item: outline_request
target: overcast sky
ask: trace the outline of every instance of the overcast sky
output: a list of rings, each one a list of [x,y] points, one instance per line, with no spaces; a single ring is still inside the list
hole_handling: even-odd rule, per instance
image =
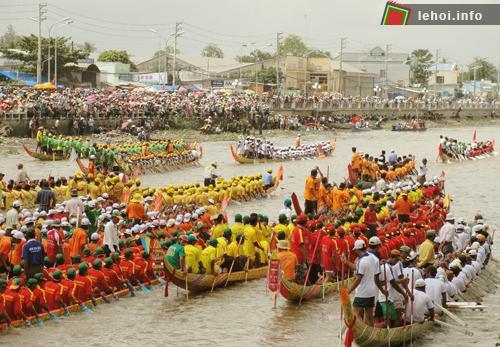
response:
[[[95,43],[99,51],[107,49],[125,49],[137,57],[149,57],[158,47],[159,39],[150,29],[155,28],[165,37],[172,33],[176,21],[183,22],[184,36],[179,39],[178,46],[183,54],[198,55],[206,43],[216,43],[228,57],[239,56],[242,43],[254,42],[258,48],[273,43],[267,50],[275,50],[276,32],[295,33],[304,37],[310,46],[330,51],[334,56],[339,52],[341,36],[347,38],[346,52],[364,52],[377,45],[383,47],[391,43],[393,52],[407,53],[416,48],[428,48],[434,53],[437,48],[441,49],[441,57],[464,64],[470,62],[474,56],[487,57],[489,61],[496,65],[500,63],[499,26],[413,26],[383,27],[380,23],[385,1],[381,0],[358,0],[354,1],[338,0],[179,0],[87,0],[83,1],[67,0],[47,0],[48,6],[47,20],[43,24],[43,32],[46,36],[48,26],[66,17],[71,17],[75,23],[60,28],[58,33],[71,37],[77,43],[88,41]],[[13,24],[19,34],[37,33],[37,24],[27,18],[37,15],[37,3],[27,0],[0,0],[0,32],[4,33],[8,24]],[[455,1],[415,0],[410,3],[474,3],[474,0]],[[500,1],[483,0],[479,3],[495,3]]]

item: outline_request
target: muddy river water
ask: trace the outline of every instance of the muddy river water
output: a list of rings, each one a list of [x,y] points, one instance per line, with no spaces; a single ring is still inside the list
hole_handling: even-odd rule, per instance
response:
[[[114,304],[98,306],[93,314],[77,314],[58,323],[50,322],[43,328],[21,329],[0,337],[0,346],[194,346],[202,345],[221,346],[339,346],[339,300],[336,294],[323,301],[309,302],[298,308],[279,298],[277,309],[272,309],[272,297],[265,291],[265,280],[261,279],[199,295],[191,295],[189,301],[185,303],[183,292],[170,285],[168,298],[164,298],[162,289],[156,288],[148,295],[139,294],[134,298],[124,298]],[[500,157],[446,165],[435,163],[439,134],[471,140],[475,128],[430,129],[422,133],[396,133],[384,130],[361,133],[314,133],[303,134],[303,142],[315,141],[337,137],[337,148],[332,158],[289,162],[284,163],[285,180],[271,198],[249,202],[240,206],[231,204],[229,214],[255,212],[267,214],[271,220],[276,220],[284,198],[295,192],[302,198],[304,181],[310,170],[317,165],[325,172],[329,166],[330,177],[338,181],[347,176],[346,167],[350,159],[351,146],[357,146],[360,151],[378,154],[383,149],[394,149],[401,154],[415,153],[419,162],[424,157],[428,158],[430,176],[438,175],[444,169],[446,173],[446,190],[453,196],[452,211],[456,215],[470,220],[477,211],[481,211],[489,224],[500,230]],[[482,312],[460,312],[460,316],[467,321],[475,336],[468,336],[452,329],[433,329],[414,346],[493,346],[499,341],[500,325],[500,290],[485,299],[486,310]],[[234,162],[229,151],[229,142],[207,142],[203,144],[204,156],[199,167],[143,177],[143,185],[159,186],[170,183],[184,183],[203,180],[203,167],[216,160],[224,177],[265,172],[269,164],[241,165]],[[4,155],[0,163],[0,171],[5,172],[7,178],[15,174],[15,163],[24,162],[28,172],[33,177],[73,175],[77,168],[75,164],[58,162],[38,162],[21,153],[17,155]],[[477,128],[478,139],[500,139],[500,126]],[[293,144],[293,138],[278,137],[272,139],[276,146]],[[494,256],[500,258],[500,232],[495,235]]]

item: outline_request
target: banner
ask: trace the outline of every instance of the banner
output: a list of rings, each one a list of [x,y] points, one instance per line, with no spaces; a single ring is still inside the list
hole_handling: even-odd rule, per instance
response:
[[[279,260],[275,259],[271,259],[269,262],[268,282],[268,286],[269,290],[273,292],[277,292],[279,290],[280,280],[280,264]]]

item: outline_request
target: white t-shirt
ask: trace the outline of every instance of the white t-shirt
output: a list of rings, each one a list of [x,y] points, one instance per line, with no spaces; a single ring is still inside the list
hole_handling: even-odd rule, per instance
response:
[[[421,322],[425,320],[425,314],[429,313],[429,311],[435,307],[430,297],[424,292],[417,290],[414,292],[413,311],[413,320],[411,317],[411,305],[407,305],[406,310],[406,316],[408,321]]]
[[[453,242],[455,241],[456,233],[455,227],[452,223],[446,222],[442,227],[439,232],[439,234],[441,241],[449,242]]]
[[[392,302],[394,302],[397,293],[393,287],[390,282],[395,278],[392,267],[388,264],[386,263],[380,265],[380,269],[379,280],[384,283],[384,288],[387,288],[388,294],[388,300]],[[386,301],[386,297],[383,293],[379,291],[378,300],[380,302],[384,302]],[[385,278],[387,275],[387,285],[385,284],[386,278]]]
[[[427,278],[425,279],[426,285],[426,294],[430,297],[432,301],[436,304],[442,305],[442,294],[447,292],[444,284],[440,279],[432,278]],[[440,308],[435,307],[437,312],[441,312]]]
[[[415,291],[414,283],[419,279],[423,279],[421,273],[419,269],[415,267],[407,267],[403,269],[403,276],[409,280],[408,285],[409,290],[414,293]],[[412,271],[413,273],[413,282],[412,279]]]
[[[355,297],[364,298],[369,298],[377,296],[378,292],[378,288],[375,283],[375,276],[380,274],[379,260],[376,256],[371,253],[367,252],[361,256],[358,260],[356,267],[356,275],[361,275],[361,282],[357,287],[355,291]]]
[[[466,288],[465,282],[464,282],[462,277],[458,276],[459,277],[455,276],[452,280],[452,284],[461,292],[464,292]]]

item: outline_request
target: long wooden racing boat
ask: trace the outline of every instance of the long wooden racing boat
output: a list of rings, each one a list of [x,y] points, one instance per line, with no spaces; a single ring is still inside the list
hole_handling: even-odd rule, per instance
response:
[[[401,132],[420,132],[425,131],[428,129],[425,127],[417,127],[413,128],[409,127],[410,128],[406,127],[397,128],[394,124],[392,127],[392,131]]]
[[[167,260],[165,263],[165,274],[169,281],[181,288],[190,292],[201,292],[209,290],[213,287],[216,288],[225,286],[227,280],[229,284],[267,277],[267,266],[251,269],[247,271],[241,271],[229,273],[222,273],[218,275],[196,274],[188,273],[186,278],[182,271],[176,270]]]
[[[317,155],[312,157],[296,158],[292,158],[282,159],[278,158],[274,159],[262,158],[250,158],[238,155],[233,145],[230,145],[230,149],[233,159],[241,164],[251,164],[260,163],[275,162],[279,162],[295,160],[304,160],[313,159],[324,158],[332,156],[335,150],[336,142],[335,140],[330,143],[333,148],[332,152],[325,153],[318,145],[318,151]]]
[[[356,319],[351,302],[350,298],[345,287],[343,287],[340,294],[344,317],[345,324],[352,334],[354,340],[358,346],[375,347],[380,346],[380,347],[389,345],[394,346],[402,345],[408,341],[417,339],[429,330],[435,323],[426,319],[424,322],[393,328],[379,328],[366,325],[362,320]],[[478,284],[473,280],[465,292],[461,294],[464,299],[471,301],[476,301],[477,299],[472,297],[469,292],[478,290]],[[478,276],[486,280],[487,273],[483,270]],[[442,316],[438,319],[443,320],[447,316]]]
[[[36,159],[43,161],[59,161],[66,160],[69,158],[67,157],[62,155],[50,154],[42,153],[31,150],[25,143],[23,147],[26,153],[30,156]]]
[[[364,132],[372,130],[369,126],[361,127],[353,126],[351,129],[352,132]]]
[[[81,306],[77,304],[75,304],[67,307],[68,312],[73,313],[81,312],[83,310]],[[22,328],[26,326],[23,320],[16,320],[11,322],[10,327],[17,328]],[[130,293],[130,289],[124,289],[115,293],[117,297],[124,297]],[[63,316],[65,312],[63,308],[50,311],[50,312],[57,317]],[[0,335],[4,334],[8,332],[8,327],[6,323],[2,323],[0,326]],[[41,313],[43,314],[39,314],[39,318],[43,321],[47,321],[51,319],[50,315],[46,313]],[[95,298],[96,304],[102,304],[106,301],[101,297]],[[28,318],[31,324],[36,324],[37,322],[36,317],[30,316]],[[115,300],[111,294],[106,295],[106,299],[112,302]],[[92,308],[92,304],[91,300],[84,303],[87,307]],[[159,283],[157,279],[151,281],[151,284],[155,285]],[[139,290],[141,286],[135,286],[135,290]]]
[[[306,286],[301,285],[294,282],[289,281],[282,277],[280,285],[280,292],[283,297],[287,300],[293,302],[307,301],[315,299],[321,298],[325,296],[331,295],[339,291],[339,287],[341,286],[341,282],[337,282],[325,283],[325,285],[317,284]],[[346,284],[351,279],[346,279]]]
[[[448,163],[458,161],[483,159],[488,157],[497,155],[495,149],[496,141],[493,141],[490,146],[480,149],[470,151],[467,155],[456,153],[448,153],[443,150],[441,143],[438,149],[438,158],[444,163]]]

